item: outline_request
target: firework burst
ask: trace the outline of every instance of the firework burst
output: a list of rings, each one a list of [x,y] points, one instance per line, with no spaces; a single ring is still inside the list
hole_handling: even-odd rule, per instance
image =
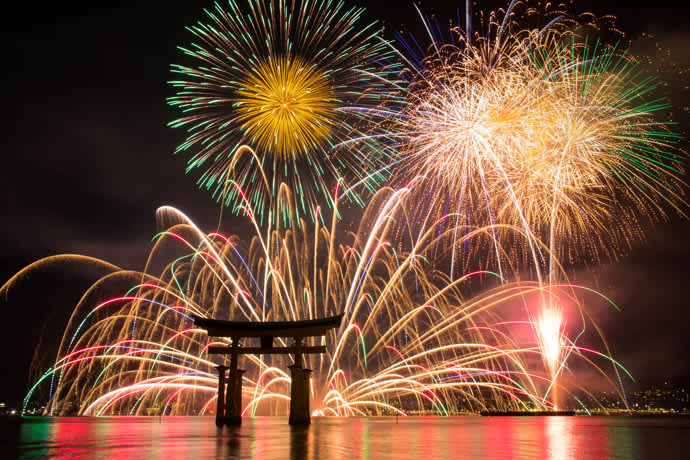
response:
[[[178,91],[167,102],[181,111],[182,117],[170,123],[172,127],[185,129],[187,136],[175,152],[188,154],[188,170],[203,169],[197,183],[212,192],[214,198],[238,213],[246,212],[239,189],[245,191],[254,211],[264,220],[264,210],[273,209],[271,202],[279,195],[278,186],[284,182],[301,197],[298,213],[310,213],[320,198],[328,197],[337,180],[363,176],[370,182],[378,176],[368,177],[368,164],[362,164],[356,152],[349,152],[336,161],[331,156],[333,146],[345,139],[359,122],[371,119],[373,108],[389,95],[391,85],[385,78],[390,70],[382,70],[381,63],[393,55],[384,42],[378,39],[379,30],[374,23],[362,22],[362,8],[346,8],[344,3],[324,0],[292,3],[282,0],[250,0],[245,8],[230,0],[226,10],[216,3],[214,10],[206,10],[208,23],[200,22],[188,28],[198,41],[182,49],[190,65],[175,64],[171,68],[177,78],[169,83]]]
[[[473,36],[458,28],[451,30],[456,44],[445,43],[431,32],[433,25],[425,23],[433,41],[427,56],[418,63],[409,56],[407,102],[399,112],[390,112],[385,128],[361,139],[376,140],[394,160],[394,183],[400,186],[414,184],[418,198],[412,201],[411,222],[422,227],[449,213],[456,215],[455,224],[481,225],[498,223],[521,226],[535,240],[525,245],[509,243],[515,260],[537,257],[553,271],[553,263],[544,257],[536,241],[542,241],[563,260],[570,261],[583,257],[597,262],[603,254],[614,256],[642,234],[640,220],[664,218],[670,209],[684,215],[683,153],[676,146],[680,137],[671,131],[672,124],[659,119],[662,111],[671,108],[666,100],[652,95],[660,82],[642,71],[631,56],[617,48],[579,38],[572,30],[577,21],[559,15],[540,29],[523,26],[515,10],[521,4],[513,1],[503,16],[491,12],[485,34]],[[414,55],[411,45],[403,40],[400,55]]]
[[[237,109],[241,130],[249,137],[249,142],[260,150],[285,158],[290,155],[299,155],[321,147],[322,143],[328,138],[335,122],[335,103],[328,79],[313,66],[306,66],[298,59],[275,58],[258,65],[254,74],[248,75],[238,91]]]

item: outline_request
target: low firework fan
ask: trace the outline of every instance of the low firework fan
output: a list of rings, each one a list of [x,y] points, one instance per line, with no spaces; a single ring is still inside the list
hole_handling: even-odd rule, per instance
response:
[[[284,206],[273,207],[271,202],[282,199],[279,184],[286,184],[300,199],[299,213],[310,214],[321,197],[327,197],[338,180],[348,181],[357,176],[374,189],[380,176],[370,173],[377,165],[364,164],[356,151],[333,157],[333,147],[343,141],[358,125],[376,114],[375,107],[392,94],[383,62],[393,53],[378,36],[380,31],[375,23],[363,23],[363,8],[348,8],[341,2],[318,0],[311,2],[287,2],[283,0],[249,0],[244,8],[230,0],[226,9],[217,4],[213,10],[206,10],[208,23],[199,22],[188,28],[198,41],[181,50],[190,61],[190,65],[172,64],[176,79],[169,82],[178,92],[168,99],[169,104],[180,109],[182,116],[168,125],[186,130],[186,138],[175,151],[188,155],[187,171],[203,169],[197,184],[211,191],[214,198],[238,214],[255,213],[260,221],[276,221],[266,210],[275,209],[289,223]]]
[[[104,275],[84,292],[67,321],[55,358],[36,379],[25,399],[25,408],[41,405],[46,415],[205,415],[215,410],[217,399],[217,364],[229,365],[225,358],[209,356],[209,346],[229,346],[229,340],[210,337],[194,324],[193,316],[252,322],[315,319],[344,313],[341,326],[320,339],[307,338],[307,345],[326,345],[327,353],[304,355],[304,364],[315,371],[310,381],[310,404],[314,414],[342,416],[364,415],[455,414],[485,410],[546,410],[562,403],[569,407],[604,407],[583,388],[574,369],[596,373],[626,404],[621,385],[624,370],[611,356],[603,336],[584,335],[585,330],[601,331],[584,308],[609,300],[592,289],[568,283],[553,285],[529,281],[515,282],[515,272],[497,286],[497,274],[473,269],[452,281],[432,261],[437,228],[412,237],[411,252],[395,251],[388,237],[396,222],[402,218],[408,191],[383,189],[371,198],[355,232],[338,228],[347,224],[329,215],[330,226],[300,220],[287,229],[262,230],[254,220],[251,237],[204,232],[182,212],[168,206],[158,209],[157,220],[164,229],[156,237],[144,271],[127,270],[98,259],[72,254],[50,256],[26,267],[0,287],[0,297],[15,292],[38,274],[69,265]],[[285,415],[290,407],[290,355],[245,355],[240,363],[246,371],[242,379],[243,415]],[[36,355],[50,359],[55,349],[41,346]],[[470,241],[480,236],[478,232],[462,238]],[[561,315],[565,306],[577,314]],[[452,237],[452,231],[443,231],[443,238]],[[278,344],[288,345],[287,340],[276,338]]]

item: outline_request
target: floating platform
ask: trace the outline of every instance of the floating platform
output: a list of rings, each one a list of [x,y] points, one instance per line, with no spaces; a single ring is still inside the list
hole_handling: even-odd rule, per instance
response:
[[[572,416],[576,415],[576,411],[564,411],[559,411],[481,411],[479,415],[486,416]]]

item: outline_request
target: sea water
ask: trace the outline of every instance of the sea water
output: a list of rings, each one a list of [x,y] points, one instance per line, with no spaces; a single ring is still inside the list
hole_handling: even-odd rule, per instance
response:
[[[479,416],[431,417],[314,417],[310,426],[290,427],[285,417],[244,418],[242,426],[217,428],[212,417],[35,417],[1,420],[2,438],[0,458],[43,459],[156,459],[165,460],[219,458],[232,459],[372,459],[489,459],[496,460],[519,459],[690,459],[690,418],[682,417],[579,416],[525,417],[483,417]]]

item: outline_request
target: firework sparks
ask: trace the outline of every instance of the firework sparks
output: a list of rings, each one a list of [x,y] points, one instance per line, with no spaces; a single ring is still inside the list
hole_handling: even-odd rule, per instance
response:
[[[536,326],[536,333],[543,357],[550,371],[552,381],[555,381],[558,374],[558,370],[562,363],[563,339],[563,320],[562,313],[553,307],[546,307],[540,311]],[[555,408],[557,408],[557,398],[554,393],[552,398]]]
[[[594,291],[571,284],[559,260],[571,261],[584,252],[596,261],[610,243],[615,251],[638,231],[640,217],[662,218],[670,208],[683,213],[681,155],[675,147],[678,137],[656,115],[669,104],[650,96],[658,83],[642,74],[625,51],[577,38],[560,15],[539,29],[520,25],[514,0],[503,14],[490,13],[486,33],[456,29],[457,44],[443,43],[424,22],[433,40],[429,55],[417,63],[404,40],[400,51],[379,40],[374,25],[359,26],[362,10],[323,0],[296,5],[280,0],[250,0],[245,10],[233,2],[208,12],[208,21],[189,28],[199,42],[182,50],[195,65],[174,65],[176,95],[168,100],[184,114],[170,125],[187,129],[187,137],[176,151],[189,153],[189,169],[204,168],[198,184],[211,190],[217,200],[247,215],[255,233],[249,239],[204,232],[176,208],[162,207],[157,215],[174,223],[157,237],[145,270],[141,274],[79,256],[53,257],[31,265],[0,288],[0,295],[30,272],[57,260],[88,261],[113,271],[86,291],[69,320],[55,363],[27,394],[27,401],[45,394],[49,414],[203,414],[213,409],[217,376],[206,354],[207,346],[228,344],[223,340],[209,343],[204,331],[193,327],[192,316],[251,321],[311,319],[345,313],[341,328],[326,335],[327,354],[307,357],[306,365],[315,370],[310,389],[315,415],[339,415],[431,413],[446,414],[485,409],[553,408],[575,389],[560,380],[567,359],[581,358],[618,389],[600,361],[620,373],[598,328],[605,354],[576,344],[590,321],[582,299]],[[289,397],[288,356],[247,356],[243,383],[244,415],[285,413]],[[368,186],[389,171],[395,187],[376,192],[365,209],[357,231],[347,232],[338,225],[338,193],[356,198],[355,187],[341,176],[352,173]],[[115,281],[131,281],[132,289],[100,303],[92,299]],[[570,337],[579,324],[565,322],[564,305],[580,312],[582,331]],[[395,54],[407,60],[407,69],[380,64]],[[319,197],[332,209],[331,226],[325,225]],[[158,254],[177,253],[160,267]],[[381,125],[364,124],[373,117],[386,117]],[[484,250],[487,242],[495,254],[477,259]],[[449,275],[438,266],[451,259]]]

